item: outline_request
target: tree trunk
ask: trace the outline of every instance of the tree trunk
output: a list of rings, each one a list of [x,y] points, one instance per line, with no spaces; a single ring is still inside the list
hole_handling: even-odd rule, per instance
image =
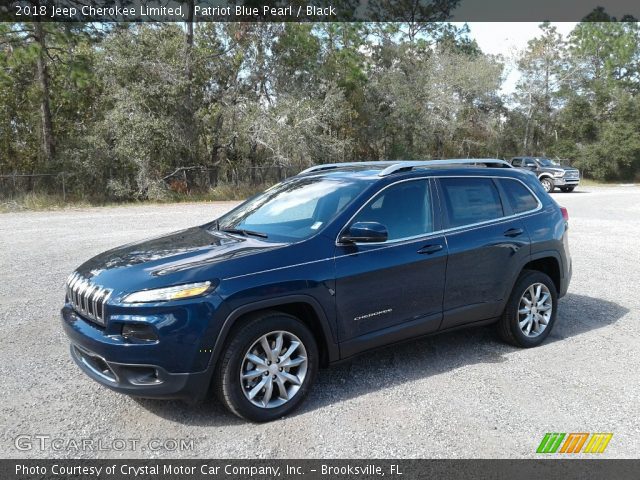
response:
[[[186,128],[185,132],[187,139],[188,153],[189,157],[188,160],[190,164],[196,163],[197,141],[197,137],[195,125],[195,118],[193,101],[192,82],[193,78],[192,61],[192,54],[194,39],[194,0],[187,0],[187,18],[185,27],[185,62],[184,73],[187,84],[186,89],[184,111],[186,119]]]
[[[193,44],[193,34],[194,4],[194,0],[187,0],[187,10],[186,41],[187,45],[192,46]]]
[[[529,106],[528,111],[526,117],[526,122],[523,143],[523,154],[529,154],[528,149],[528,144],[530,125],[531,120],[532,116],[532,104],[531,93],[529,93]]]
[[[53,162],[55,151],[55,145],[50,105],[50,98],[49,75],[45,57],[46,53],[46,35],[42,23],[36,20],[34,28],[35,39],[39,47],[37,58],[37,73],[41,91],[41,104],[40,108],[41,112],[42,140],[42,149],[45,160],[49,164]]]

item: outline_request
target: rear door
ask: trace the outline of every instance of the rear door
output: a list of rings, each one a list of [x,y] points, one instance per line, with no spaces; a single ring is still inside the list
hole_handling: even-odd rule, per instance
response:
[[[513,272],[519,269],[530,255],[530,240],[522,218],[514,215],[511,207],[501,195],[501,186],[492,177],[451,177],[438,179],[440,196],[445,219],[446,237],[449,255],[445,286],[442,329],[495,317],[501,313],[502,307],[511,287]]]
[[[441,321],[447,251],[444,235],[435,231],[441,229],[435,219],[433,207],[433,184],[426,178],[401,181],[387,187],[374,196],[354,217],[346,227],[356,222],[377,222],[383,224],[389,232],[388,240],[382,243],[337,245],[335,260],[336,282],[336,304],[342,355],[346,357],[363,350],[411,336],[437,331]]]

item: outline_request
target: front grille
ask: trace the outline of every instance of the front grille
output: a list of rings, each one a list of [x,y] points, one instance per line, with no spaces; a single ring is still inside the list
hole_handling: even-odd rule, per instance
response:
[[[105,326],[105,309],[106,303],[112,292],[112,290],[93,284],[87,279],[77,273],[73,273],[69,278],[66,289],[68,302],[72,305],[75,311],[84,317],[101,325]]]
[[[570,179],[578,179],[579,177],[579,172],[577,171],[566,171],[565,176],[565,178]]]

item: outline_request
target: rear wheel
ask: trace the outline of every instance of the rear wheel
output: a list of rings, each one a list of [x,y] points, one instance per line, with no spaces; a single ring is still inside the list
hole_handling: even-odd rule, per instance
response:
[[[550,277],[540,271],[524,270],[518,279],[511,294],[504,312],[498,324],[498,332],[503,340],[516,346],[527,348],[534,347],[542,343],[550,333],[557,315],[557,292],[554,284]]]
[[[256,422],[270,421],[282,417],[293,410],[301,403],[313,384],[317,372],[319,358],[317,345],[311,331],[297,318],[278,312],[264,312],[250,318],[242,327],[233,333],[222,355],[217,371],[215,387],[219,398],[232,412],[241,417]]]
[[[551,193],[554,190],[555,186],[553,179],[549,177],[545,177],[540,180],[540,181],[544,189],[547,193]]]

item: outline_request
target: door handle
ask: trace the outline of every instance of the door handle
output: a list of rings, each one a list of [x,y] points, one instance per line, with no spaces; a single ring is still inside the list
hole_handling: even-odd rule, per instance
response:
[[[421,248],[417,253],[420,254],[432,254],[437,252],[443,249],[443,245],[441,244],[434,244],[430,245],[427,245]]]
[[[524,233],[524,230],[521,228],[511,228],[504,232],[504,236],[511,237],[516,237]]]

